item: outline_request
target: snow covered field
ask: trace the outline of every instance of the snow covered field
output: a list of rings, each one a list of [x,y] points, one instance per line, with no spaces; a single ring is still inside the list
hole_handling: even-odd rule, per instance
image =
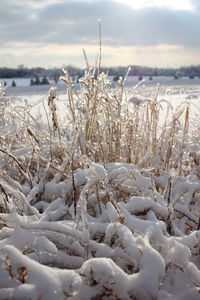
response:
[[[105,74],[100,74],[96,81],[91,73],[81,80],[78,91],[72,86],[66,73],[63,78],[68,90],[56,97],[56,91],[52,88],[48,95],[2,96],[0,102],[0,267],[0,299],[46,300],[63,299],[98,299],[177,300],[200,299],[200,128],[199,115],[200,85],[178,85],[144,86],[145,82],[135,86],[127,85],[121,80],[116,88],[112,87]]]
[[[0,79],[2,82],[6,82],[7,86],[6,94],[9,96],[22,96],[20,97],[31,95],[42,95],[47,94],[50,87],[55,85],[54,81],[50,78],[48,78],[50,85],[45,85],[31,86],[30,83],[31,78],[11,78],[9,79],[3,78]],[[168,89],[166,88],[171,87],[175,90],[177,88],[182,90],[194,89],[200,85],[200,78],[196,77],[194,79],[190,79],[187,77],[183,77],[176,80],[172,77],[162,76],[157,76],[153,77],[153,80],[149,80],[148,76],[144,77],[145,82],[145,86],[148,88],[154,87],[159,83],[164,89]],[[128,76],[126,82],[125,87],[132,87],[138,84],[138,76]],[[66,93],[66,86],[63,81],[59,80],[56,86],[58,93]],[[116,81],[113,81],[113,76],[108,77],[114,86],[118,85]],[[15,81],[16,87],[11,86],[13,80]],[[77,79],[75,77],[75,84],[78,89]]]

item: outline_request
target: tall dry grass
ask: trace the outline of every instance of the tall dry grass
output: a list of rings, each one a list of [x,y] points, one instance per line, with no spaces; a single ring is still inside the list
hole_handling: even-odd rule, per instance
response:
[[[45,184],[54,178],[57,184],[67,179],[71,180],[72,188],[71,193],[66,200],[70,203],[74,203],[75,212],[81,189],[77,187],[75,177],[77,170],[88,167],[93,163],[100,163],[106,168],[109,163],[118,162],[136,165],[144,173],[148,170],[156,176],[164,175],[173,172],[178,175],[187,176],[194,168],[196,173],[199,177],[199,167],[197,163],[198,147],[187,147],[195,143],[189,135],[189,105],[183,102],[179,107],[175,108],[168,102],[164,100],[159,100],[159,86],[155,87],[155,95],[150,98],[141,97],[135,94],[137,89],[127,92],[126,81],[129,69],[123,78],[119,77],[118,85],[114,87],[112,82],[108,80],[108,74],[101,72],[101,25],[99,21],[99,34],[100,38],[99,49],[99,57],[95,66],[91,69],[85,49],[83,53],[86,65],[85,75],[79,81],[79,88],[76,88],[72,82],[67,69],[63,70],[64,74],[61,78],[66,84],[66,104],[67,108],[65,121],[61,120],[56,107],[59,102],[55,89],[51,89],[46,101],[43,105],[46,117],[45,121],[32,115],[30,103],[24,106],[11,103],[6,107],[2,104],[1,115],[3,125],[1,130],[0,149],[1,162],[0,171],[0,177],[9,181],[15,186],[22,184],[28,185],[31,190],[36,185],[40,186],[37,199],[45,196]],[[103,182],[95,182],[93,189],[97,197],[99,210],[101,213],[101,201],[100,192]],[[106,201],[111,199],[109,191],[102,198]],[[162,110],[165,105],[166,113],[164,119]],[[124,191],[118,191],[119,198],[123,195]]]
[[[61,79],[66,83],[67,92],[66,99],[68,105],[67,120],[63,127],[56,111],[56,98],[51,89],[48,99],[51,117],[44,106],[48,126],[38,125],[44,129],[37,128],[37,122],[31,114],[29,106],[17,108],[7,118],[7,126],[16,129],[10,137],[9,131],[2,134],[1,142],[2,146],[0,150],[6,156],[11,158],[16,147],[21,143],[32,147],[32,158],[23,157],[19,163],[12,159],[18,166],[28,164],[27,173],[32,172],[33,165],[41,164],[48,160],[46,148],[49,144],[49,154],[51,165],[58,165],[66,161],[65,169],[70,166],[70,161],[74,161],[73,168],[81,167],[81,156],[87,156],[91,161],[106,164],[112,162],[125,162],[135,164],[142,168],[149,168],[154,169],[156,174],[173,168],[178,170],[179,174],[190,172],[190,164],[185,165],[185,156],[189,155],[185,149],[188,139],[189,117],[189,106],[184,104],[175,110],[170,103],[164,102],[167,107],[164,123],[159,120],[164,117],[161,109],[164,101],[158,101],[158,89],[154,98],[141,101],[141,103],[131,103],[128,99],[135,96],[125,93],[125,79],[121,78],[117,87],[113,87],[106,74],[100,72],[100,64],[91,70],[85,51],[84,55],[87,68],[84,77],[79,80],[79,90],[75,88],[66,69]],[[1,120],[5,122],[4,106],[2,104],[1,115]]]

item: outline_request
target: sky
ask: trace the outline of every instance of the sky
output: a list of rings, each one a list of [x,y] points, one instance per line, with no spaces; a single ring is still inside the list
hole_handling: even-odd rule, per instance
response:
[[[61,67],[65,65],[71,65],[79,67],[85,67],[85,62],[83,56],[83,48],[84,48],[91,66],[95,64],[99,51],[99,20],[101,20],[102,66],[139,65],[155,67],[176,67],[200,64],[200,0],[0,0],[0,67],[16,67],[22,64],[28,67]]]

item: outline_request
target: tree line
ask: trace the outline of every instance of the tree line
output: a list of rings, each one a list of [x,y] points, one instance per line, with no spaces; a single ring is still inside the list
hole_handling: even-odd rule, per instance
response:
[[[56,68],[46,69],[41,67],[33,68],[28,68],[21,65],[16,68],[12,68],[0,67],[0,78],[33,78],[32,84],[34,84],[34,80],[38,80],[38,78],[47,78],[51,79],[56,83],[58,82],[59,78],[62,74],[62,70],[60,68]],[[196,66],[190,66],[178,68],[155,68],[140,66],[132,65],[129,74],[131,76],[147,76],[151,77],[156,76],[169,76],[178,77],[187,76],[191,78],[200,77],[200,65]],[[127,73],[128,67],[124,66],[119,66],[117,67],[102,67],[100,71],[107,73],[111,76],[123,76]],[[79,68],[72,66],[67,66],[68,73],[72,79],[82,77],[84,74],[84,69]]]
[[[6,78],[4,79],[15,78],[31,78],[40,84],[38,81],[38,78],[48,78],[54,80],[56,84],[57,83],[59,79],[59,77],[64,74],[63,73],[61,68],[54,68],[46,69],[41,67],[33,68],[29,68],[25,67],[22,65],[18,66],[18,68],[13,68],[1,67],[0,70],[0,78]],[[72,66],[68,66],[67,68],[69,73],[71,77],[80,76],[80,77],[84,75],[84,70]]]

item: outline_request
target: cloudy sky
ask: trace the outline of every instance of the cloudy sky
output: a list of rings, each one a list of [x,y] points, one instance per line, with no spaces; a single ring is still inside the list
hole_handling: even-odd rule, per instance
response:
[[[141,65],[163,67],[175,67],[196,64],[200,64],[200,0],[0,0],[0,66],[15,67],[21,64],[29,67],[36,66],[52,67],[66,65],[85,66],[82,51],[84,47],[92,66],[95,62],[98,51],[98,19],[101,19],[102,35],[102,64],[106,66],[137,64]]]

